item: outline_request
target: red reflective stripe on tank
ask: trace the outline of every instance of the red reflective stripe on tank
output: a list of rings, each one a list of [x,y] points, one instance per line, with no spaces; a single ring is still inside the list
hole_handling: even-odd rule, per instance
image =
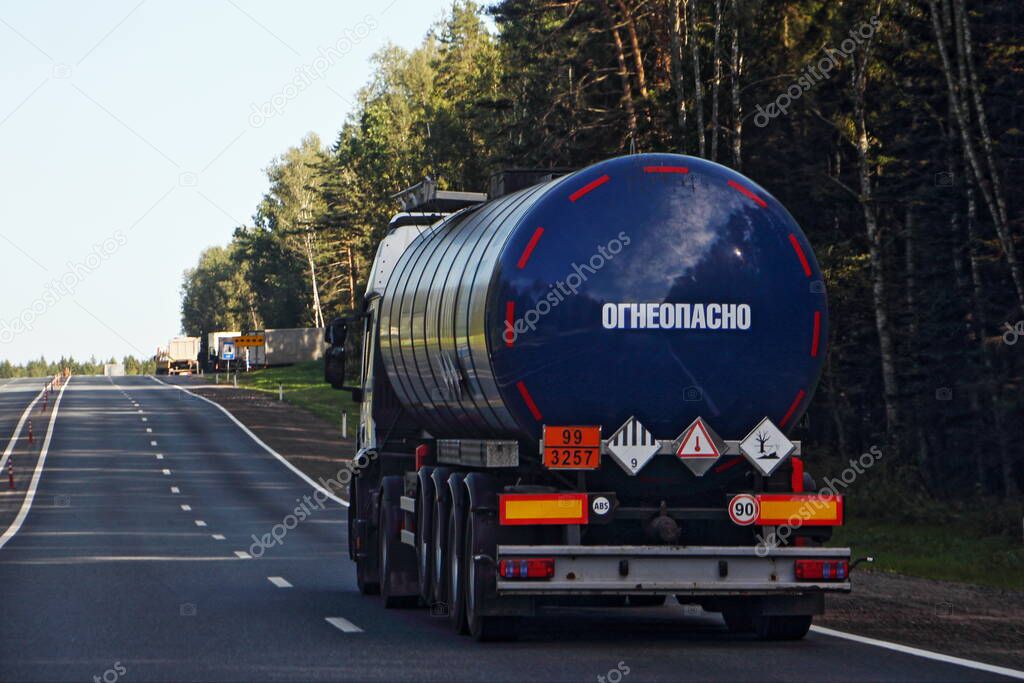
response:
[[[644,166],[644,173],[667,173],[688,174],[688,168],[680,166]]]
[[[794,400],[786,413],[780,421],[779,425],[780,427],[785,426],[805,396],[805,392],[802,388],[798,392]]]
[[[714,468],[714,471],[717,473],[723,472],[728,470],[739,464],[743,459],[738,457],[736,457],[722,463]]]
[[[789,236],[789,240],[791,245],[799,259],[806,277],[811,277],[812,273],[806,256],[795,235],[791,233]]]
[[[570,201],[575,202],[579,199],[593,190],[609,181],[610,177],[606,174],[587,184],[570,195]]]
[[[821,314],[819,311],[815,311],[814,315],[812,345],[810,353],[811,357],[816,357],[818,353],[821,322]]]
[[[515,318],[515,306],[514,301],[508,301],[506,305],[506,325],[503,331],[503,338],[507,347],[512,347],[515,340],[515,330],[514,326]]]
[[[525,385],[522,381],[517,381],[516,386],[519,392],[535,420],[541,420],[542,416],[538,408],[529,393]]]
[[[762,208],[766,208],[767,205],[765,201],[748,189],[740,184],[732,180],[728,180],[728,185],[757,203]]]
[[[520,269],[523,269],[531,255],[544,231],[543,227],[538,227],[533,234],[518,261],[516,266]]]

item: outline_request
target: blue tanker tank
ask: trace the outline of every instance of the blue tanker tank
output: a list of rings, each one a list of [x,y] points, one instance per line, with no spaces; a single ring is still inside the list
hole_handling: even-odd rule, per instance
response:
[[[803,232],[783,206],[755,182],[718,164],[681,155],[641,154],[613,159],[455,215],[421,235],[401,256],[382,296],[380,334],[383,364],[400,399],[423,427],[438,437],[509,437],[537,441],[543,424],[597,424],[606,437],[634,415],[658,438],[672,439],[699,415],[724,438],[741,438],[766,415],[788,432],[808,406],[824,363],[827,334],[827,300],[818,264]]]

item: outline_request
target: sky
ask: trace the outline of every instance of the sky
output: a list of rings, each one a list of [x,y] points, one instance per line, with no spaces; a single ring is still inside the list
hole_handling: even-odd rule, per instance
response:
[[[311,131],[332,144],[360,89],[370,76],[370,55],[390,42],[411,49],[443,14],[451,0],[301,0],[290,3],[255,0],[110,0],[92,3],[35,0],[31,2],[0,2],[0,359],[20,363],[33,358],[150,356],[180,331],[180,289],[183,273],[206,247],[227,244],[236,225],[247,224],[267,186],[264,170],[272,160]]]

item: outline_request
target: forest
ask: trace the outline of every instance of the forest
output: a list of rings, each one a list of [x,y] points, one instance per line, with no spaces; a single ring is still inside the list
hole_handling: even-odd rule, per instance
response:
[[[124,357],[120,360],[112,357],[107,360],[99,360],[93,357],[87,360],[80,361],[72,357],[62,357],[57,360],[49,361],[44,357],[21,364],[13,364],[8,360],[0,361],[0,379],[27,377],[51,377],[67,370],[76,375],[94,375],[103,374],[105,364],[119,364],[123,366],[126,374],[131,375],[154,374],[156,367],[155,360],[151,358],[138,359],[130,355]]]
[[[1021,489],[1024,483],[1022,372],[1024,353],[1024,267],[1020,260],[1022,220],[1016,188],[1024,181],[1023,4],[1016,2],[969,3],[964,0],[838,2],[823,0],[505,0],[483,6],[459,0],[413,50],[390,46],[373,56],[373,74],[332,142],[309,134],[267,167],[268,190],[247,224],[236,226],[231,243],[205,250],[182,282],[183,332],[316,325],[359,307],[369,264],[396,206],[390,196],[429,175],[447,189],[485,191],[490,173],[509,167],[580,168],[598,160],[636,152],[676,152],[710,159],[742,172],[769,190],[794,215],[814,246],[830,291],[829,361],[809,412],[795,431],[806,452],[838,465],[874,447],[884,453],[883,465],[862,477],[863,508],[910,517],[930,515],[935,506],[993,509],[999,527],[1019,535]]]

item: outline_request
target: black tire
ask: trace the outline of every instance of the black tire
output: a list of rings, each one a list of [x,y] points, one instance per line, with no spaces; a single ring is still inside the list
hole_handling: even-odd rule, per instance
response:
[[[741,634],[750,633],[754,631],[754,619],[749,610],[741,608],[728,608],[723,610],[722,615],[725,622],[726,626],[730,633]]]
[[[432,556],[433,566],[431,572],[433,583],[433,592],[430,604],[439,613],[445,613],[448,609],[448,545],[447,547],[449,509],[445,504],[441,495],[435,495],[432,538],[433,542],[433,549]]]
[[[464,546],[463,542],[465,521],[459,508],[453,504],[450,509],[448,528],[448,588],[447,593],[450,625],[457,634],[468,634],[465,606],[465,583],[466,565],[464,561]]]
[[[763,616],[754,618],[754,628],[760,640],[770,641],[791,641],[803,639],[808,632],[814,618],[810,615]]]
[[[364,538],[364,543],[367,547],[362,550],[367,556],[355,558],[356,568],[356,581],[359,592],[363,595],[376,595],[380,593],[380,587],[379,578],[376,572],[376,567],[372,566],[374,549],[370,538]],[[353,516],[358,516],[360,510],[363,505],[363,494],[360,490],[358,479],[354,481],[350,491],[351,500],[348,513],[350,517],[349,527],[350,531],[350,537],[354,555],[360,551],[355,549],[356,527]]]
[[[431,605],[434,601],[434,544],[433,540],[434,522],[433,518],[435,502],[433,483],[429,475],[425,477],[427,483],[420,488],[417,500],[416,531],[417,573],[420,598],[424,605]]]
[[[641,595],[628,595],[628,602],[630,606],[639,607],[649,607],[662,606],[666,603],[667,596],[663,595],[650,595],[645,594]]]
[[[409,546],[402,543],[399,537],[401,527],[400,512],[397,507],[391,504],[382,496],[378,529],[378,542],[380,577],[379,591],[383,599],[385,608],[391,609],[416,606],[417,596],[411,596],[400,594],[396,595],[393,588],[392,579],[395,569],[395,563],[401,561],[404,555],[409,555]]]
[[[486,591],[495,578],[493,564],[482,567],[472,560],[478,549],[492,557],[496,554],[493,549],[485,546],[493,545],[480,538],[479,534],[483,532],[480,513],[468,512],[464,537],[463,559],[466,569],[463,575],[465,587],[464,591],[466,619],[469,632],[479,642],[505,641],[515,639],[518,631],[518,620],[514,617],[490,615],[480,615],[476,607],[482,601]]]

